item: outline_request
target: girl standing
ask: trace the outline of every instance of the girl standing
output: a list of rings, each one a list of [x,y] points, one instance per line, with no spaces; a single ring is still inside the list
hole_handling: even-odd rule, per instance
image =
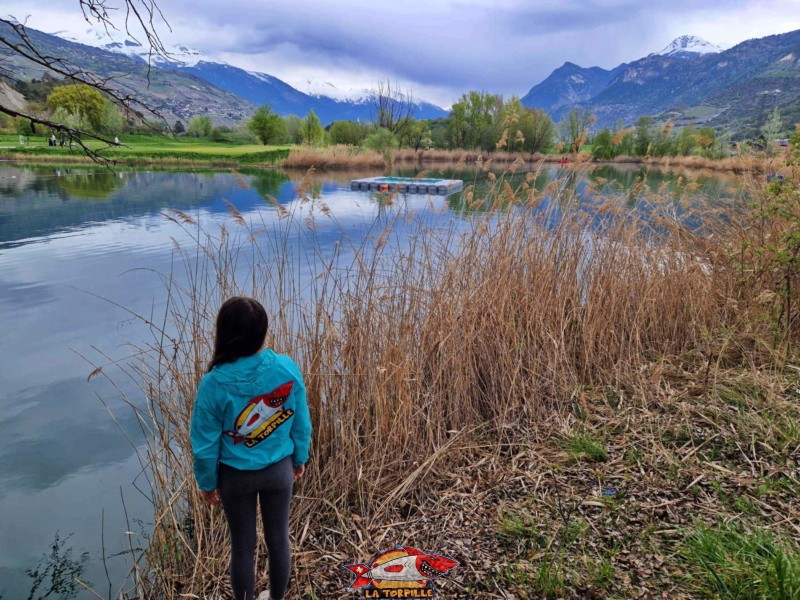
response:
[[[213,357],[199,385],[192,413],[191,436],[195,476],[205,502],[210,505],[222,504],[229,527],[232,545],[230,575],[235,600],[253,600],[255,581],[254,557],[256,542],[256,505],[260,504],[263,526],[268,552],[270,590],[259,595],[259,600],[283,600],[290,573],[290,547],[288,524],[293,482],[303,475],[308,457],[311,434],[311,425],[302,375],[292,359],[263,348],[269,320],[262,305],[252,298],[232,297],[224,303],[218,313]]]

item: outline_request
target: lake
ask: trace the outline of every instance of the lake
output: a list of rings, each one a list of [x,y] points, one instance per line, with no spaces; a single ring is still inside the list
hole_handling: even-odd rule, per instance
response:
[[[21,167],[0,165],[0,354],[0,558],[0,593],[4,599],[27,597],[34,580],[25,573],[51,554],[56,539],[61,560],[85,562],[82,577],[105,596],[125,578],[129,562],[124,550],[142,545],[152,516],[135,448],[143,442],[139,426],[126,401],[142,401],[135,382],[113,364],[125,365],[135,343],[147,337],[147,327],[133,315],[163,315],[167,295],[159,275],[174,267],[176,243],[185,247],[193,243],[187,229],[163,214],[176,209],[209,228],[232,220],[229,202],[245,217],[277,224],[280,210],[270,198],[300,220],[306,214],[296,196],[304,174],[270,170],[248,172],[110,171],[101,168]],[[398,215],[438,225],[464,224],[487,208],[458,194],[448,197],[398,196],[390,204],[369,193],[350,191],[350,179],[377,175],[373,172],[314,174],[302,187],[325,203],[332,219],[317,220],[313,232],[324,246],[333,247],[345,234],[355,241],[378,232]],[[735,180],[716,175],[645,170],[638,166],[609,166],[578,173],[552,165],[537,174],[531,185],[550,196],[571,195],[589,202],[597,191],[617,196],[635,211],[641,200],[641,183],[675,196],[676,208],[737,194]],[[485,171],[432,166],[428,176],[463,179],[479,199],[492,184]],[[519,172],[507,177],[513,188],[528,175]],[[88,376],[97,363],[110,378]],[[413,176],[423,169],[400,170],[396,175]],[[94,597],[85,591],[77,597]]]

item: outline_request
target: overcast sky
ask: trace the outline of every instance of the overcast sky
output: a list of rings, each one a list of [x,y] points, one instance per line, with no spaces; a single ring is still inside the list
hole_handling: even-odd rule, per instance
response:
[[[547,0],[231,0],[157,0],[169,27],[163,21],[155,24],[165,43],[181,43],[199,49],[211,57],[243,68],[272,74],[303,90],[308,79],[328,81],[340,88],[371,88],[378,79],[389,78],[413,89],[414,95],[447,107],[470,88],[520,96],[564,62],[609,68],[659,50],[680,34],[696,35],[725,48],[751,38],[800,29],[800,0]],[[50,33],[67,30],[79,37],[90,27],[82,18],[78,0],[0,0],[0,12],[27,21],[27,25]],[[108,0],[108,5],[120,5],[121,0]],[[124,14],[114,18],[122,26]]]

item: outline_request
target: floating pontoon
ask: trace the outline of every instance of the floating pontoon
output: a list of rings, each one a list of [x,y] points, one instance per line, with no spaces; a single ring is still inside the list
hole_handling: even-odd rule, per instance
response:
[[[366,191],[391,192],[395,190],[408,193],[439,195],[448,195],[463,190],[463,180],[458,180],[427,178],[389,177],[374,177],[351,180],[351,190],[360,191]]]

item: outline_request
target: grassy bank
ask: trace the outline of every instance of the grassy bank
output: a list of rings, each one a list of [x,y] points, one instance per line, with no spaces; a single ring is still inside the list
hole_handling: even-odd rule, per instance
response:
[[[131,135],[122,137],[120,146],[111,147],[93,140],[87,142],[87,146],[99,156],[112,162],[128,165],[214,166],[221,167],[273,165],[285,159],[289,154],[288,147],[251,144],[230,144],[214,142],[210,140],[185,137],[175,138],[164,136]],[[18,136],[0,136],[0,159],[32,163],[90,163],[94,161],[78,147],[50,147],[45,140],[35,138],[29,143],[20,146]]]
[[[219,597],[228,590],[226,526],[221,512],[204,506],[193,486],[187,427],[194,393],[210,353],[213,319],[221,299],[235,292],[256,295],[271,311],[270,346],[299,358],[305,374],[315,431],[312,459],[296,494],[292,523],[295,558],[291,598],[347,598],[341,562],[361,561],[399,542],[441,552],[462,560],[462,566],[440,583],[444,595],[470,598],[657,597],[791,598],[800,591],[795,564],[800,539],[798,370],[792,341],[797,339],[796,265],[776,250],[792,241],[799,219],[787,209],[795,187],[742,181],[755,205],[740,201],[704,211],[701,228],[689,229],[675,216],[674,204],[649,193],[648,211],[632,212],[611,199],[587,213],[570,196],[540,212],[545,194],[524,183],[515,191],[499,176],[485,199],[465,190],[468,201],[495,206],[491,214],[462,228],[422,229],[401,253],[387,230],[370,244],[340,247],[334,255],[313,234],[315,220],[335,217],[301,185],[299,206],[312,207],[313,218],[285,213],[276,228],[231,209],[230,224],[210,232],[180,212],[171,215],[196,237],[197,247],[179,249],[189,286],[169,281],[167,328],[153,324],[154,340],[136,374],[150,403],[142,415],[150,444],[142,457],[150,480],[155,526],[134,578],[141,597]],[[258,556],[259,585],[266,583],[263,547]],[[758,595],[781,584],[789,595]],[[302,282],[296,265],[316,265]],[[290,233],[304,239],[301,246],[286,244]]]
[[[333,146],[322,148],[303,146],[270,146],[224,143],[188,137],[171,138],[166,136],[131,135],[122,137],[120,146],[110,148],[96,141],[87,141],[87,146],[112,163],[135,166],[231,167],[280,165],[292,169],[346,170],[361,169],[385,170],[391,166],[401,167],[416,164],[477,164],[488,168],[493,165],[500,168],[516,163],[535,167],[539,164],[565,162],[569,165],[576,166],[595,161],[587,151],[576,155],[509,152],[505,151],[425,150],[400,149],[383,154],[367,149],[350,146]],[[768,173],[777,171],[783,158],[770,159],[764,156],[747,156],[713,159],[698,156],[680,157],[635,157],[619,156],[610,162],[620,164],[640,164],[669,167],[678,167],[737,173],[751,172]],[[64,164],[93,163],[92,159],[78,148],[49,147],[44,139],[36,138],[24,145],[20,145],[18,136],[0,135],[0,159],[31,164],[43,163]]]

